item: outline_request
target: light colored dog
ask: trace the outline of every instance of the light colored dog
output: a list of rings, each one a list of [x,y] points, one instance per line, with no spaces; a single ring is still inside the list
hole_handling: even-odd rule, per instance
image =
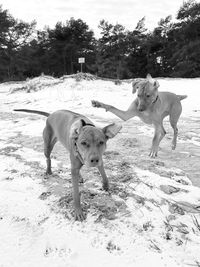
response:
[[[22,109],[14,109],[18,111],[39,114],[48,117],[46,121],[46,125],[43,132],[44,148],[44,153],[47,163],[46,173],[51,175],[51,162],[50,155],[56,142],[60,141],[65,148],[70,152],[71,170],[73,189],[73,196],[75,212],[75,219],[81,221],[85,219],[85,215],[82,211],[80,203],[79,188],[80,170],[84,163],[89,167],[97,167],[102,177],[104,190],[109,190],[109,183],[103,165],[102,156],[106,148],[106,143],[109,138],[113,138],[121,129],[121,125],[113,123],[101,129],[96,127],[89,119],[82,115],[66,110],[60,110],[56,111],[51,114],[42,111]]]
[[[150,153],[150,157],[156,157],[158,152],[159,144],[163,137],[165,136],[166,132],[163,126],[163,119],[169,115],[170,123],[174,131],[174,134],[172,142],[172,149],[174,150],[176,147],[178,130],[177,125],[178,120],[182,111],[182,106],[180,101],[188,96],[184,95],[177,95],[173,93],[167,92],[158,92],[159,82],[153,79],[149,74],[146,79],[139,79],[133,82],[132,85],[133,89],[132,90],[133,95],[137,90],[137,97],[132,103],[126,111],[120,110],[113,106],[102,103],[98,101],[92,100],[92,104],[94,107],[103,108],[107,111],[111,112],[120,118],[125,121],[137,115],[144,123],[149,124],[153,124],[155,129],[155,133],[153,138],[152,145]]]

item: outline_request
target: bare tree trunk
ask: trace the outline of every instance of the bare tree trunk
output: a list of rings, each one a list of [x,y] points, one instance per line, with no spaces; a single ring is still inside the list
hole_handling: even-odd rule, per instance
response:
[[[117,79],[120,80],[121,78],[121,74],[122,64],[121,60],[118,60],[117,71]]]
[[[71,74],[75,73],[74,72],[73,60],[73,56],[71,51],[70,59],[71,65]]]

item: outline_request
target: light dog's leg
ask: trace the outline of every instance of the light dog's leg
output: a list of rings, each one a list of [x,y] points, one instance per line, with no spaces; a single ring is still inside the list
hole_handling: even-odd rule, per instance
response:
[[[159,145],[162,139],[163,139],[166,134],[166,132],[163,126],[163,123],[161,126],[161,132],[159,141]]]
[[[177,142],[178,131],[177,124],[178,121],[182,111],[182,108],[181,103],[177,103],[179,104],[173,106],[171,110],[170,117],[170,123],[173,129],[174,133],[172,141],[172,150],[175,150]]]
[[[155,158],[157,155],[159,147],[160,142],[163,138],[165,136],[165,132],[166,133],[162,124],[158,124],[160,125],[154,125],[155,129],[155,131],[152,143],[151,151],[149,155],[150,157]]]
[[[129,110],[124,111],[117,108],[113,106],[106,104],[103,103],[95,100],[92,100],[92,106],[95,107],[99,108],[103,108],[107,111],[108,111],[112,113],[121,119],[125,121],[126,121],[131,118],[137,115],[137,111],[136,113],[137,108],[135,102],[132,103],[128,109]]]

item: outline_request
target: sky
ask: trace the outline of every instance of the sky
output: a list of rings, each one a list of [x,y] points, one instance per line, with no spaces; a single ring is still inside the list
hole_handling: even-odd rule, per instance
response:
[[[89,28],[94,31],[95,35],[99,35],[99,31],[98,27],[100,20],[104,19],[110,23],[114,24],[118,23],[123,25],[127,30],[133,30],[136,26],[138,21],[145,16],[145,24],[148,29],[151,30],[156,27],[160,19],[170,15],[175,19],[176,14],[183,2],[183,0],[0,0],[0,4],[3,9],[7,9],[11,15],[26,22],[30,22],[35,19],[37,23],[37,29],[42,29],[46,26],[53,28],[58,21],[64,22],[72,17],[76,19],[81,19],[88,24]]]

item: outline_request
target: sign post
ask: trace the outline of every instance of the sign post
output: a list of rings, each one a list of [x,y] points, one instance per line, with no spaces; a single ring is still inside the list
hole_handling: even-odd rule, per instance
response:
[[[79,58],[78,59],[78,63],[81,64],[81,73],[82,71],[82,64],[85,63],[85,58],[83,57]]]

